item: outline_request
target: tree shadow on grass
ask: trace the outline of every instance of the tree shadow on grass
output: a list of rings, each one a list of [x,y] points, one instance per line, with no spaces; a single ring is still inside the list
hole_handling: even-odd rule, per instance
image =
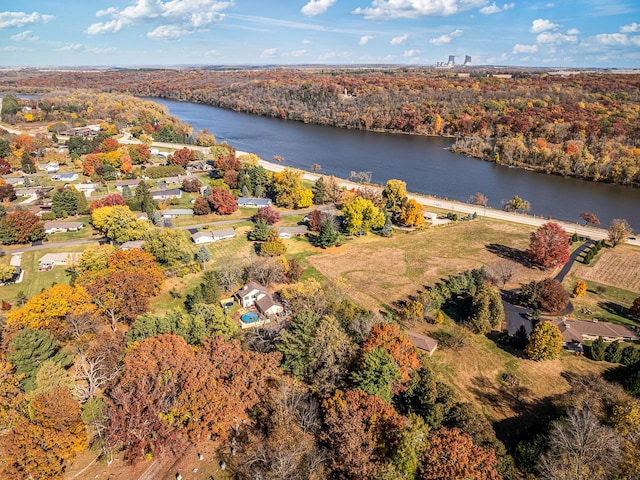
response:
[[[630,309],[622,305],[609,301],[598,302],[598,306],[600,307],[609,313],[616,315],[622,316],[626,318],[631,318],[631,313]]]
[[[500,244],[492,243],[486,245],[486,249],[490,252],[500,257],[513,261],[522,265],[526,267],[531,268],[531,264],[528,259],[525,251],[504,245]]]

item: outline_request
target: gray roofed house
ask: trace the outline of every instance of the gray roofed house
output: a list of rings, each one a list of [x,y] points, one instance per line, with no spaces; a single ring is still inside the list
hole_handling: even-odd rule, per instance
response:
[[[224,229],[206,231],[202,232],[197,232],[191,235],[191,240],[196,244],[210,243],[225,239],[235,238],[235,230],[232,228],[222,228]]]
[[[24,176],[10,176],[6,177],[3,177],[6,183],[7,184],[15,186],[20,185],[24,185],[25,179],[24,181]]]
[[[128,241],[124,243],[120,246],[120,250],[141,249],[144,243],[144,240],[131,240],[133,241]]]
[[[268,206],[272,204],[271,200],[267,198],[247,197],[239,197],[237,203],[239,207],[249,207],[260,208]]]
[[[640,336],[635,328],[606,322],[579,320],[570,320],[564,318],[560,319],[556,319],[551,322],[558,327],[562,335],[564,345],[576,344],[581,345],[584,340],[595,340],[600,337],[609,342],[618,340],[635,341],[639,340]]]
[[[426,352],[431,356],[438,346],[438,341],[426,335],[421,334],[409,331],[405,331],[408,338],[417,348]]]
[[[75,261],[81,254],[79,253],[48,253],[39,259],[39,266],[41,270],[50,270],[53,266],[62,265],[67,265]]]
[[[138,179],[129,179],[115,182],[116,189],[120,190],[121,192],[126,185],[130,188],[137,187],[142,180],[143,179],[136,178]]]
[[[163,190],[154,191],[150,192],[153,200],[163,200],[175,198],[182,198],[182,189],[167,189]]]
[[[194,213],[193,209],[166,209],[162,214],[163,218],[174,218],[180,216],[190,216]]]
[[[308,227],[305,225],[297,225],[299,226],[287,227],[275,227],[275,229],[278,233],[280,238],[290,238],[294,236],[300,236],[305,235],[308,231]]]

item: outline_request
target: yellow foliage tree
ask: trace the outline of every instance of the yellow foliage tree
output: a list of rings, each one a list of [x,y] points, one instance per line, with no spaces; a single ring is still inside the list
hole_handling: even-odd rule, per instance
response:
[[[132,240],[138,240],[142,238],[149,228],[147,222],[137,220],[136,215],[126,206],[109,206],[95,209],[92,214],[92,222],[95,227],[100,230],[109,238],[120,244]]]
[[[588,287],[586,282],[578,280],[575,285],[573,290],[573,294],[577,297],[580,297],[585,295]]]
[[[420,204],[414,199],[409,199],[403,206],[401,210],[398,215],[398,220],[403,224],[407,226],[419,227],[424,224],[424,206]]]

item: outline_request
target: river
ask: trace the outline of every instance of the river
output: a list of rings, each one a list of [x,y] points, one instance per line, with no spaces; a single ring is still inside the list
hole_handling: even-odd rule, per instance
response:
[[[219,141],[226,141],[239,150],[255,153],[265,160],[271,160],[275,154],[284,157],[283,164],[310,171],[313,164],[320,164],[322,173],[347,178],[351,171],[369,171],[373,182],[384,185],[389,178],[405,180],[409,191],[463,201],[467,201],[472,194],[479,191],[488,197],[490,206],[497,208],[516,194],[530,202],[532,214],[581,223],[580,213],[586,211],[595,213],[605,228],[613,218],[625,218],[637,232],[640,228],[640,189],[589,182],[571,178],[564,178],[503,166],[449,152],[452,139],[348,130],[301,123],[240,113],[209,106],[164,99],[148,98],[168,107],[171,114],[199,129],[208,129]]]

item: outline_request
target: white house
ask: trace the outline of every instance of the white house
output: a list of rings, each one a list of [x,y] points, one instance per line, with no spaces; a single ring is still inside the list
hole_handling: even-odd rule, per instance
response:
[[[271,294],[261,285],[255,282],[250,282],[245,285],[235,294],[243,308],[247,309],[252,307],[256,307],[260,313],[268,317],[281,313],[283,310],[283,306],[274,300]]]
[[[100,186],[99,184],[95,183],[81,183],[79,184],[75,184],[73,185],[76,189],[77,190],[84,193],[86,197],[90,197],[93,191],[97,190]]]
[[[144,243],[144,240],[131,240],[133,241],[128,241],[124,243],[120,246],[120,250],[141,249]]]
[[[220,240],[234,238],[235,236],[235,230],[232,228],[223,228],[225,229],[214,230],[202,232],[197,232],[191,235],[192,241],[196,244],[212,243]]]
[[[162,217],[165,218],[174,218],[180,216],[190,216],[194,213],[193,209],[167,209],[162,213]]]
[[[48,270],[55,266],[62,265],[67,265],[73,263],[79,257],[80,253],[49,253],[41,257],[39,261],[39,266],[40,270]]]
[[[151,194],[153,200],[164,200],[176,198],[182,198],[182,189],[167,189],[165,190],[152,191]]]
[[[84,227],[84,225],[82,222],[64,221],[48,221],[44,223],[45,234],[49,234],[62,232],[73,231],[78,231]]]
[[[309,228],[305,225],[299,225],[292,227],[277,227],[275,228],[279,235],[279,238],[290,238],[296,236],[301,236],[306,234]]]
[[[129,188],[133,188],[137,187],[142,180],[142,179],[137,178],[139,179],[129,179],[115,182],[116,189],[121,192],[125,186],[128,186]]]
[[[267,198],[245,197],[239,197],[237,203],[239,207],[249,207],[260,208],[268,206],[272,204],[271,200]]]
[[[79,177],[77,173],[67,173],[63,174],[58,174],[52,175],[51,180],[54,181],[60,181],[71,182],[77,180]]]

